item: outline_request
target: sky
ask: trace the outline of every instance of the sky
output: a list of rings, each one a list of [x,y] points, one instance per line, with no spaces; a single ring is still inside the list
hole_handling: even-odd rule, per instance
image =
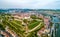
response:
[[[0,8],[16,8],[29,9],[60,9],[60,0],[0,0]]]

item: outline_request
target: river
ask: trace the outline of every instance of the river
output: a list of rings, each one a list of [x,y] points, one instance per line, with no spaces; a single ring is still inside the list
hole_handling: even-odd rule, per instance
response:
[[[59,22],[60,22],[59,18],[56,16],[52,16],[52,21],[54,24],[53,25],[54,31],[56,27],[56,32],[53,32],[53,36],[54,34],[56,35],[52,37],[60,37],[60,24],[55,24]]]

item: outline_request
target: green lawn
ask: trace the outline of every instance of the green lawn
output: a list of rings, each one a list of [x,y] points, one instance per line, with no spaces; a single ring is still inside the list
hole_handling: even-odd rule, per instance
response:
[[[28,25],[28,28],[31,29],[37,26],[40,22],[41,21],[37,21],[37,22],[32,23]]]

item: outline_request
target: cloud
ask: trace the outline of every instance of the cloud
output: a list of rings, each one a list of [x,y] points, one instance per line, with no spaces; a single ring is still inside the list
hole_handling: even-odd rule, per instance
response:
[[[33,9],[38,9],[38,8],[49,8],[49,7],[52,7],[58,5],[58,3],[57,2],[58,2],[59,0],[0,0],[0,4],[1,5],[0,8],[4,8],[5,7],[5,8],[33,8]],[[56,5],[54,5],[55,3]],[[57,1],[57,2],[56,2]],[[2,3],[2,4],[1,4]],[[57,4],[56,4],[57,3]]]

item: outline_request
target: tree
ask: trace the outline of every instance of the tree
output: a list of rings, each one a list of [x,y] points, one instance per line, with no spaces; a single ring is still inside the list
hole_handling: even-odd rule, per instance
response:
[[[22,21],[27,24],[29,22],[27,21],[29,20],[25,19]]]
[[[36,19],[37,18],[36,15],[32,15],[30,16],[32,19]]]

